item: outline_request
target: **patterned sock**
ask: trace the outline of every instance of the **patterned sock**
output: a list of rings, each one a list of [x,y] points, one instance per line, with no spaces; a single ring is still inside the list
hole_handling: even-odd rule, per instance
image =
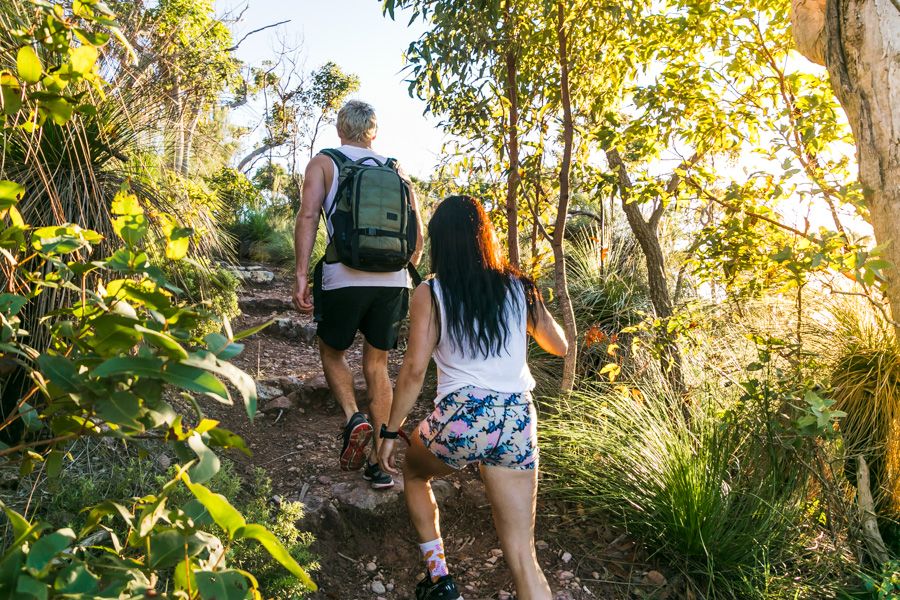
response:
[[[442,576],[449,574],[446,563],[443,542],[441,538],[418,545],[425,560],[428,571],[432,581],[436,581]]]

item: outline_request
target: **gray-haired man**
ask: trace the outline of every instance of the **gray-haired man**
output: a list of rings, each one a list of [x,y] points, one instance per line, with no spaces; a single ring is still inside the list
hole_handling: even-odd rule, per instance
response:
[[[378,467],[377,454],[380,439],[373,435],[389,417],[393,393],[388,371],[388,351],[396,347],[400,324],[408,309],[408,291],[413,283],[406,269],[384,272],[374,272],[355,269],[340,262],[324,262],[317,276],[322,279],[315,295],[315,317],[323,370],[331,390],[344,411],[346,422],[342,433],[343,443],[340,460],[342,470],[357,470],[365,464],[364,476],[376,488],[392,487],[394,481]],[[372,164],[390,164],[389,160],[374,151],[371,147],[377,132],[377,122],[373,108],[368,103],[352,100],[338,112],[337,127],[342,147],[315,156],[306,168],[302,194],[302,201],[295,228],[296,278],[293,299],[295,307],[302,312],[312,312],[314,302],[308,279],[310,256],[315,241],[320,213],[327,214],[326,227],[330,237],[335,232],[332,221],[341,170],[336,158],[345,163],[371,159]],[[358,409],[354,395],[353,375],[345,359],[345,352],[352,344],[358,330],[364,334],[363,368],[372,423]],[[417,264],[422,251],[423,236],[421,219],[416,218],[415,249],[410,260],[412,266]],[[417,201],[410,188],[410,203],[412,210],[418,213]],[[369,442],[375,437],[374,447],[370,449]]]

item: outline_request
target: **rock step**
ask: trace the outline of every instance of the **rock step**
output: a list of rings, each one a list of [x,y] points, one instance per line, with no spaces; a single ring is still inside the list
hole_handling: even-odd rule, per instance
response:
[[[239,307],[242,312],[261,313],[284,312],[294,310],[292,303],[289,299],[278,297],[243,297],[238,300]]]
[[[238,265],[220,264],[223,268],[229,271],[236,277],[242,281],[246,281],[263,284],[271,283],[275,278],[274,272],[270,271],[259,265]]]
[[[295,408],[308,409],[337,409],[337,404],[324,376],[320,374],[304,379],[291,376],[286,376],[257,382],[258,399],[261,411],[266,413],[291,410]],[[367,397],[367,390],[365,380],[360,374],[354,377],[354,389],[357,402],[365,404]]]

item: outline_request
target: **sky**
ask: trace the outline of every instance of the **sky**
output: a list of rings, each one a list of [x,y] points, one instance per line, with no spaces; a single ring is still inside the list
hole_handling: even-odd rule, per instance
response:
[[[379,133],[373,148],[382,153],[397,158],[409,174],[425,177],[431,174],[443,141],[443,135],[433,117],[423,117],[424,104],[421,100],[410,98],[402,71],[405,65],[403,54],[411,42],[418,38],[423,30],[421,22],[408,27],[408,17],[398,13],[396,22],[382,15],[380,0],[219,0],[216,7],[220,12],[248,6],[242,21],[233,28],[236,41],[249,31],[284,20],[291,20],[287,24],[250,36],[238,49],[238,57],[246,63],[260,65],[263,61],[274,57],[273,49],[279,47],[278,37],[293,42],[302,41],[306,70],[312,70],[329,61],[335,62],[346,72],[355,73],[360,79],[360,90],[352,97],[367,101],[375,107],[379,123]],[[259,107],[250,107],[238,113],[235,119],[243,125],[257,121],[261,118]],[[333,127],[328,127],[317,148],[340,145]]]

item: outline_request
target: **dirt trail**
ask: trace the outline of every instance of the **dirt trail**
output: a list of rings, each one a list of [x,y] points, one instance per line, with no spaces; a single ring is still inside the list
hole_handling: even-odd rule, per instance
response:
[[[320,557],[321,569],[313,575],[321,588],[313,599],[412,599],[414,586],[423,571],[413,528],[409,523],[402,495],[402,481],[391,491],[371,491],[359,473],[340,472],[337,463],[343,417],[324,383],[310,319],[291,310],[285,277],[279,277],[271,284],[245,287],[240,301],[244,315],[235,322],[236,331],[274,318],[282,321],[249,340],[245,352],[234,362],[255,376],[260,385],[262,415],[250,424],[241,407],[214,406],[212,416],[244,437],[253,452],[253,457],[233,456],[243,471],[262,466],[271,476],[277,498],[302,501],[307,509],[301,526],[315,534],[314,552]],[[537,537],[539,558],[557,599],[636,598],[675,598],[671,585],[655,586],[662,575],[636,563],[637,550],[633,542],[604,527],[588,529],[559,514],[560,508],[542,500],[538,509]],[[490,510],[476,468],[469,468],[434,486],[442,508],[442,532],[447,548],[449,565],[466,600],[512,598],[513,585],[492,526]],[[361,410],[365,410],[364,385],[360,376],[361,343],[359,338],[347,356],[357,375]],[[429,393],[425,393],[410,418],[413,424],[430,412]],[[395,351],[391,356],[391,374],[394,379],[403,355]]]

